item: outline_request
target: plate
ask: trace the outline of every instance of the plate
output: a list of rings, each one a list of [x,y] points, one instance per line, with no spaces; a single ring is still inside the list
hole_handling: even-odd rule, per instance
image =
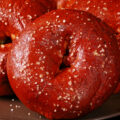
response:
[[[47,120],[47,119],[40,115],[32,111],[27,108],[15,97],[0,97],[0,120]],[[116,95],[111,96],[102,106],[90,113],[84,117],[83,117],[79,119],[76,120],[103,120],[108,118],[117,117],[115,116],[120,116],[120,94],[116,94]]]

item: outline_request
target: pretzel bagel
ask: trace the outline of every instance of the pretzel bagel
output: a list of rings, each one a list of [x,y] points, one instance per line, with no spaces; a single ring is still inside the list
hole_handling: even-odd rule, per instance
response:
[[[13,42],[12,48],[8,55],[7,66],[7,71],[9,80],[14,92],[23,103],[32,110],[37,112],[41,114],[50,119],[70,119],[79,117],[89,112],[102,104],[113,92],[118,84],[119,78],[119,52],[116,38],[115,38],[113,30],[99,19],[88,13],[82,11],[68,10],[55,10],[44,15],[37,19],[32,23],[18,36],[18,40]]]
[[[120,6],[119,8],[120,4],[120,0],[106,0],[102,1],[96,0],[58,0],[57,4],[58,8],[74,9],[78,10],[82,10],[90,13],[94,15],[99,18],[105,22],[110,26],[117,32],[120,33]]]
[[[0,60],[3,62],[0,62],[0,69],[1,67],[0,76],[0,96],[5,95],[10,95],[8,94],[12,92],[11,91],[10,87],[7,88],[9,85],[7,78],[6,67],[5,68],[6,64],[5,63],[7,59],[7,54],[9,50],[8,49],[7,50],[8,46],[11,46],[10,43],[8,42],[12,42],[18,35],[26,26],[27,25],[36,18],[49,11],[56,8],[56,4],[55,2],[51,2],[51,0],[15,0],[0,0],[0,44],[2,41],[6,41],[7,42],[5,43],[9,43],[9,45],[8,44],[1,45],[2,48],[0,48]],[[4,62],[4,66],[3,64]],[[5,47],[2,47],[3,46]]]
[[[6,44],[8,45],[3,46],[5,45],[1,45],[0,48],[0,96],[8,95],[12,95],[13,93],[11,89],[7,79],[6,68],[7,55],[9,50],[11,49],[11,44]]]

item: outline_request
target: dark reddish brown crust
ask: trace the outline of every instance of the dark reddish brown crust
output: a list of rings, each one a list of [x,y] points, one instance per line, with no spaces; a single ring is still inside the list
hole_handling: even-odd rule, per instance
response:
[[[46,14],[38,19],[34,21],[34,23],[28,26],[26,30],[22,32],[17,41],[13,42],[13,48],[8,56],[7,67],[8,76],[12,87],[14,91],[21,101],[27,106],[31,109],[45,116],[50,119],[54,119],[75,118],[83,115],[94,109],[99,106],[112,94],[118,83],[119,71],[119,52],[118,48],[117,41],[113,35],[114,34],[113,30],[101,21],[95,17],[88,13],[80,11],[68,10],[57,10]],[[64,58],[68,63],[66,68],[60,70],[60,66]],[[64,55],[67,48],[69,49],[69,55]]]
[[[120,4],[120,0],[106,0],[102,1],[98,0],[58,0],[58,8],[66,8],[79,10],[83,10],[89,12],[98,17],[102,20],[104,20],[104,21],[118,32],[120,32],[120,6],[119,8]]]
[[[27,24],[34,20],[36,18],[47,12],[56,8],[56,6],[55,2],[51,2],[51,0],[0,0],[0,38],[4,38],[6,36],[11,37],[12,40],[16,38],[16,37],[19,33],[20,32],[25,28]],[[3,71],[4,71],[4,75],[3,75],[1,70],[0,77],[0,96],[3,95],[7,95],[12,92],[10,91],[9,90],[9,85],[7,79],[6,66],[5,68],[6,64],[7,53],[8,51],[7,46],[6,44],[4,48],[0,48],[0,57],[3,61],[0,66]],[[9,92],[6,92],[7,91]]]
[[[8,83],[7,75],[6,72],[6,68],[7,56],[9,49],[10,51],[11,45],[9,44],[5,45],[4,47],[4,45],[0,45],[0,96],[6,95],[10,95],[11,94],[12,96],[13,93],[11,89],[9,84]]]
[[[103,20],[109,25],[118,33],[120,34],[120,0],[102,0],[104,1],[96,0],[58,0],[58,8],[63,8],[72,9],[81,10],[89,12]],[[120,39],[119,37],[120,35],[118,35],[118,40],[119,48],[120,50]],[[118,91],[120,89],[119,87],[120,85],[118,85],[118,87],[116,91]]]
[[[12,34],[19,34],[17,33],[23,30],[23,28],[25,28],[27,24],[28,23],[38,17],[51,10],[56,8],[54,2],[50,2],[50,0],[43,0],[45,1],[41,0],[0,0],[0,27],[1,25],[0,29],[2,29],[6,34],[10,36]]]
[[[120,92],[120,83],[119,83],[115,91],[113,92],[116,94]]]

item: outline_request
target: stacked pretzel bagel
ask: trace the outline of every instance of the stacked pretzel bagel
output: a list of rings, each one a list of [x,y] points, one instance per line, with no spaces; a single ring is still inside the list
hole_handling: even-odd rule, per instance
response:
[[[28,24],[36,18],[47,12],[56,8],[56,6],[55,2],[51,2],[51,0],[43,0],[45,1],[39,0],[0,0],[0,41],[3,43],[7,43],[0,46],[0,96],[13,94],[13,93],[10,88],[9,85],[7,78],[6,67],[7,55],[9,50],[10,50],[11,43],[10,42],[14,40],[17,36],[26,26]]]
[[[1,72],[0,77],[1,85],[2,87],[4,82],[7,86],[3,87],[1,91],[1,95],[11,95],[13,90],[16,95],[26,106],[32,110],[37,112],[49,119],[68,119],[77,118],[82,116],[93,110],[103,104],[105,100],[107,100],[109,96],[113,94],[119,83],[120,73],[120,62],[119,39],[119,17],[115,18],[113,17],[109,22],[99,18],[88,12],[82,11],[80,9],[76,10],[71,9],[57,10],[56,7],[58,3],[59,8],[63,6],[66,8],[74,3],[79,3],[79,1],[70,0],[66,1],[61,0],[56,0],[51,2],[51,0],[25,0],[21,1],[17,0],[1,0],[0,7],[0,15],[1,19],[0,24],[0,37],[3,41],[8,37],[12,39],[12,43],[8,43],[1,46],[0,52],[1,64]],[[111,0],[111,4],[116,5],[117,3]],[[96,0],[95,4],[98,5],[99,1]],[[115,11],[119,11],[119,7],[115,9],[114,6]],[[106,19],[109,15],[109,11],[106,15]],[[8,83],[7,76],[10,84],[10,87]],[[80,4],[84,4],[84,2]],[[10,88],[11,85],[12,90]]]

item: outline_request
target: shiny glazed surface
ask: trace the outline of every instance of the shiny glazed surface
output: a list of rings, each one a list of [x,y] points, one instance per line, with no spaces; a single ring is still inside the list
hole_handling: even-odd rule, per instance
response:
[[[100,20],[88,13],[80,11],[68,10],[57,10],[49,13],[37,19],[29,26],[19,35],[17,40],[13,44],[13,46],[8,56],[7,67],[8,76],[12,87],[14,91],[19,98],[26,106],[35,111],[45,116],[50,119],[76,118],[85,114],[99,106],[111,95],[116,87],[118,82],[119,70],[119,52],[118,48],[117,41],[113,35],[114,33],[112,29],[110,28]],[[63,68],[61,64],[66,66]]]
[[[2,45],[0,47],[0,96],[8,95],[12,95],[13,94],[7,79],[6,68],[7,56],[9,49],[10,51],[11,46],[9,43],[8,45],[4,45],[6,46]]]
[[[7,38],[5,37],[10,37],[13,41],[16,38],[20,31],[21,33],[22,31],[26,26],[27,25],[36,18],[49,11],[56,8],[56,4],[55,2],[51,2],[51,0],[16,0],[0,0],[0,41],[5,41],[3,40]],[[0,58],[2,62],[0,66],[1,69],[0,74],[0,96],[5,95],[9,95],[10,92],[11,94],[11,88],[10,90],[9,84],[7,78],[6,67],[3,66],[6,66],[7,55],[9,50],[8,51],[7,46],[9,45],[5,44],[4,47],[0,48]],[[4,71],[4,74],[1,73],[3,73],[2,70]]]
[[[119,47],[120,50],[120,0],[58,0],[58,8],[63,8],[70,9],[81,10],[91,13],[105,22],[110,26],[116,31]],[[120,92],[120,83],[115,91],[115,93]]]
[[[91,13],[99,18],[104,21],[118,32],[120,33],[120,6],[119,8],[120,4],[120,0],[58,0],[58,8],[66,8],[70,9],[81,10]]]

